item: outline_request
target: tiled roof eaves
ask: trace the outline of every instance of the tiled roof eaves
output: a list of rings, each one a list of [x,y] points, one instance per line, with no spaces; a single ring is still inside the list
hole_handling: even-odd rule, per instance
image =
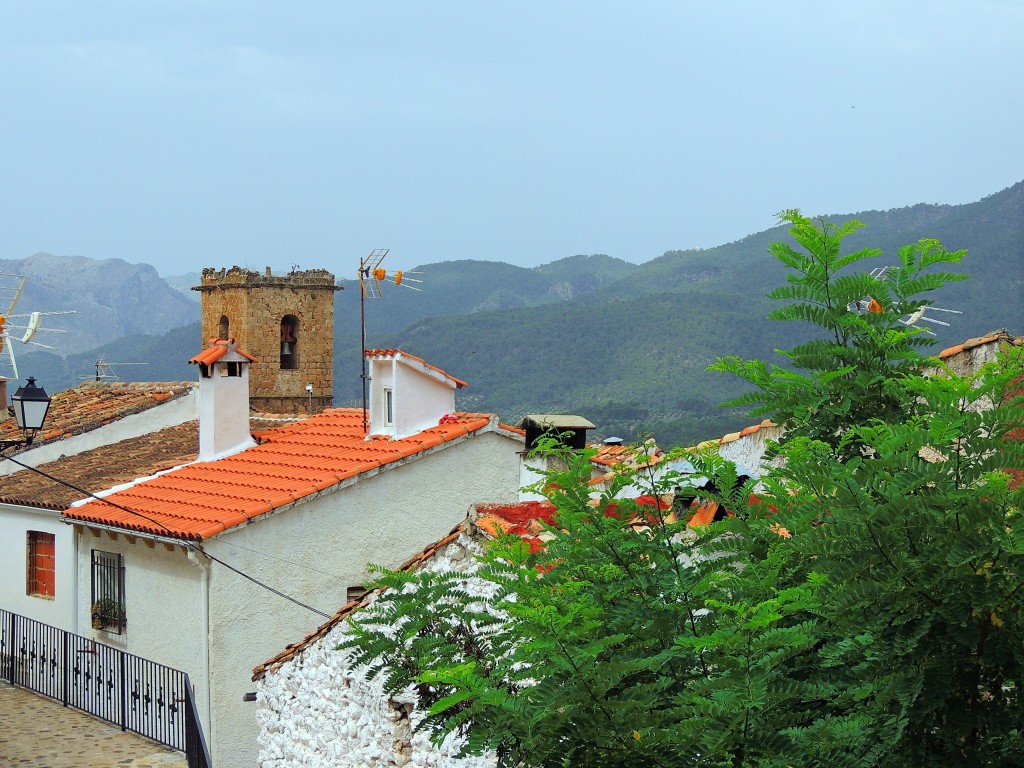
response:
[[[32,509],[46,509],[61,512],[65,509],[65,505],[55,502],[41,501],[25,498],[13,497],[4,495],[0,495],[0,504],[25,507]]]
[[[472,434],[498,430],[487,429],[487,425],[482,425],[477,429],[468,431],[451,439],[416,450],[410,455],[401,457],[366,468],[353,468],[345,472],[335,475],[336,482],[327,483],[325,487],[314,492],[297,496],[290,502],[274,506],[264,512],[249,519],[249,523],[286,511],[295,505],[308,502],[314,499],[340,491],[357,483],[374,477],[381,473],[465,441]],[[213,536],[224,531],[217,531]]]
[[[367,357],[380,358],[385,358],[392,357],[397,359],[401,357],[417,362],[427,369],[434,371],[455,384],[457,388],[464,388],[470,386],[467,382],[458,378],[414,355],[408,353],[396,348],[382,348],[380,349],[366,349],[365,353]]]
[[[167,533],[156,533],[146,530],[130,530],[120,526],[115,526],[97,522],[71,519],[61,515],[61,522],[78,527],[95,531],[100,531],[143,539],[171,546],[175,545],[190,549],[196,549],[201,542],[193,537],[174,536]]]
[[[143,412],[172,400],[176,400],[191,393],[198,386],[193,382],[95,382],[89,381],[55,394],[52,401],[45,428],[38,433],[33,444],[11,451],[8,455],[15,455],[47,444],[92,431],[113,422]],[[7,433],[21,435],[12,419],[0,422],[0,438]]]
[[[370,595],[366,595],[362,599],[348,602],[344,605],[326,622],[297,642],[286,646],[285,650],[253,669],[252,681],[256,682],[264,678],[266,674],[277,670],[284,664],[324,637],[337,626],[357,611],[369,604]],[[457,540],[467,529],[467,522],[462,522],[457,525],[445,536],[429,545],[399,566],[396,570],[409,572],[419,568],[440,550]]]
[[[203,540],[324,494],[331,493],[392,468],[466,440],[475,433],[496,431],[496,418],[488,414],[460,414],[460,421],[428,428],[419,440],[394,441],[396,450],[387,455],[387,442],[366,444],[360,438],[358,450],[381,451],[377,457],[362,457],[353,465],[324,469],[311,469],[310,443],[320,452],[330,452],[331,431],[314,418],[269,433],[263,444],[218,461],[191,464],[136,484],[113,495],[116,502],[130,509],[136,508],[159,523],[128,519],[92,502],[67,510],[67,518],[84,522],[93,521],[152,533]],[[349,438],[336,437],[335,459],[354,449]]]
[[[964,351],[996,342],[1002,342],[1017,346],[1024,345],[1024,337],[1020,336],[1016,337],[1012,336],[1006,329],[1001,329],[979,337],[969,339],[960,344],[942,350],[938,355],[939,359],[946,359],[954,356]]]

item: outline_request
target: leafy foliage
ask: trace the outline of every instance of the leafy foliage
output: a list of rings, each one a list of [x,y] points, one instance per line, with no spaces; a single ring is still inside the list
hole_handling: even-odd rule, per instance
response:
[[[1012,346],[974,375],[961,377],[918,352],[926,338],[900,320],[922,304],[919,295],[958,277],[921,271],[960,259],[929,240],[901,250],[901,264],[886,281],[842,272],[870,255],[869,250],[842,255],[841,243],[858,225],[814,224],[794,211],[784,214],[802,251],[778,244],[771,250],[794,274],[772,297],[790,303],[775,311],[777,318],[807,320],[823,330],[822,338],[786,351],[795,371],[727,358],[715,366],[757,384],[759,395],[741,399],[791,427],[772,470],[757,483],[738,484],[735,467],[714,454],[689,454],[696,470],[725,492],[710,494],[733,514],[704,528],[687,529],[683,512],[660,500],[654,508],[616,497],[629,485],[645,484],[654,496],[674,487],[676,500],[702,494],[673,472],[622,473],[597,499],[591,499],[589,454],[562,452],[539,486],[558,509],[547,546],[535,552],[516,536],[491,542],[475,577],[490,588],[490,600],[466,594],[463,576],[383,573],[379,609],[358,619],[349,651],[387,678],[388,690],[417,689],[425,727],[438,739],[453,731],[464,735],[466,753],[496,750],[501,766],[790,766],[1017,765],[1024,750],[1024,520],[1019,480],[1024,461],[1024,349]],[[864,314],[848,305],[872,296],[882,311]]]
[[[857,449],[856,442],[843,441],[844,435],[862,414],[887,421],[897,421],[918,411],[919,400],[904,396],[898,384],[906,376],[918,376],[922,362],[918,349],[935,342],[919,329],[906,325],[904,319],[931,303],[917,296],[966,277],[946,272],[923,274],[924,269],[934,264],[957,264],[966,252],[947,253],[935,240],[924,240],[899,250],[900,265],[889,270],[883,281],[869,274],[847,271],[864,260],[879,255],[875,249],[863,249],[843,255],[841,251],[843,240],[862,226],[857,220],[838,225],[823,221],[820,226],[795,211],[786,211],[781,217],[792,225],[790,232],[803,251],[779,242],[769,248],[774,257],[790,269],[786,284],[768,295],[787,304],[769,312],[770,319],[807,322],[821,329],[822,335],[782,353],[792,367],[769,366],[758,360],[744,362],[735,357],[723,358],[710,369],[736,374],[754,386],[755,390],[731,402],[736,405],[758,405],[754,412],[768,415],[787,428],[786,441],[802,436],[826,441],[837,449],[842,444],[841,457]],[[850,307],[869,299],[874,311],[851,311]]]

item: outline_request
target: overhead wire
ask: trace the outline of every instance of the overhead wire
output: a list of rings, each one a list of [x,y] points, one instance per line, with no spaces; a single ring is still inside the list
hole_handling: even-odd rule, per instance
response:
[[[147,521],[167,532],[168,537],[197,552],[264,589],[316,614],[324,618],[330,618],[331,614],[323,612],[271,586],[251,575],[214,556],[204,549],[201,543],[187,539],[176,533],[163,524],[144,514],[82,488],[14,458],[0,453],[0,458],[4,459],[84,495],[94,500],[102,502]]]

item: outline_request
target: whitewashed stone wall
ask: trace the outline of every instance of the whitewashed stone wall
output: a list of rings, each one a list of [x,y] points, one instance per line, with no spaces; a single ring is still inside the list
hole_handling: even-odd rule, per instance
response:
[[[258,765],[264,768],[485,768],[496,763],[492,757],[456,759],[460,744],[449,738],[440,748],[432,745],[426,733],[413,733],[415,723],[408,720],[412,697],[391,700],[383,693],[381,680],[367,681],[363,668],[350,669],[347,655],[334,649],[347,635],[347,623],[342,621],[324,637],[257,682],[257,720],[260,728]],[[432,572],[456,571],[467,574],[466,589],[486,600],[489,595],[488,585],[472,577],[478,565],[473,556],[482,552],[482,545],[464,532],[458,539],[437,552],[422,568]]]
[[[780,466],[780,460],[776,459],[770,462],[766,462],[764,457],[769,441],[777,441],[784,435],[781,427],[762,423],[760,428],[747,434],[741,434],[737,439],[719,444],[718,452],[724,458],[752,472],[755,477],[760,477],[772,468]]]

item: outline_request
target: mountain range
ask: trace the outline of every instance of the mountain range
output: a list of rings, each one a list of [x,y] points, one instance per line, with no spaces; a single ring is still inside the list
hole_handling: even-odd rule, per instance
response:
[[[720,355],[733,354],[782,362],[772,351],[804,339],[807,329],[765,320],[770,304],[764,294],[785,280],[784,269],[766,252],[769,242],[788,240],[785,227],[776,227],[715,248],[670,251],[640,266],[604,255],[574,256],[531,269],[477,259],[415,266],[400,287],[385,282],[382,299],[366,300],[367,346],[398,346],[472,383],[458,395],[460,409],[494,411],[513,423],[525,413],[575,412],[599,424],[598,436],[653,436],[663,445],[691,443],[745,426],[750,417],[717,404],[740,391],[739,383],[707,372],[705,367]],[[0,261],[0,271],[31,275],[18,309],[77,309],[79,314],[61,318],[76,335],[60,339],[61,354],[17,351],[21,374],[33,373],[54,392],[92,374],[100,357],[122,378],[145,380],[193,379],[194,373],[184,362],[201,348],[196,294],[186,292],[198,275],[162,279],[147,265],[38,254],[21,262]],[[933,326],[940,348],[1002,327],[1024,333],[1024,186],[1022,182],[977,202],[961,205],[927,205],[822,217],[835,222],[857,217],[866,227],[846,240],[851,248],[873,246],[885,251],[870,267],[893,263],[898,247],[922,238],[938,238],[949,250],[968,249],[961,269],[972,277],[934,296],[936,306],[963,313],[930,313],[950,327]],[[335,296],[335,403],[341,406],[360,403],[360,307],[358,282],[343,278],[356,272],[355,258],[350,270],[328,264],[345,289]],[[117,368],[119,362],[148,364]]]

